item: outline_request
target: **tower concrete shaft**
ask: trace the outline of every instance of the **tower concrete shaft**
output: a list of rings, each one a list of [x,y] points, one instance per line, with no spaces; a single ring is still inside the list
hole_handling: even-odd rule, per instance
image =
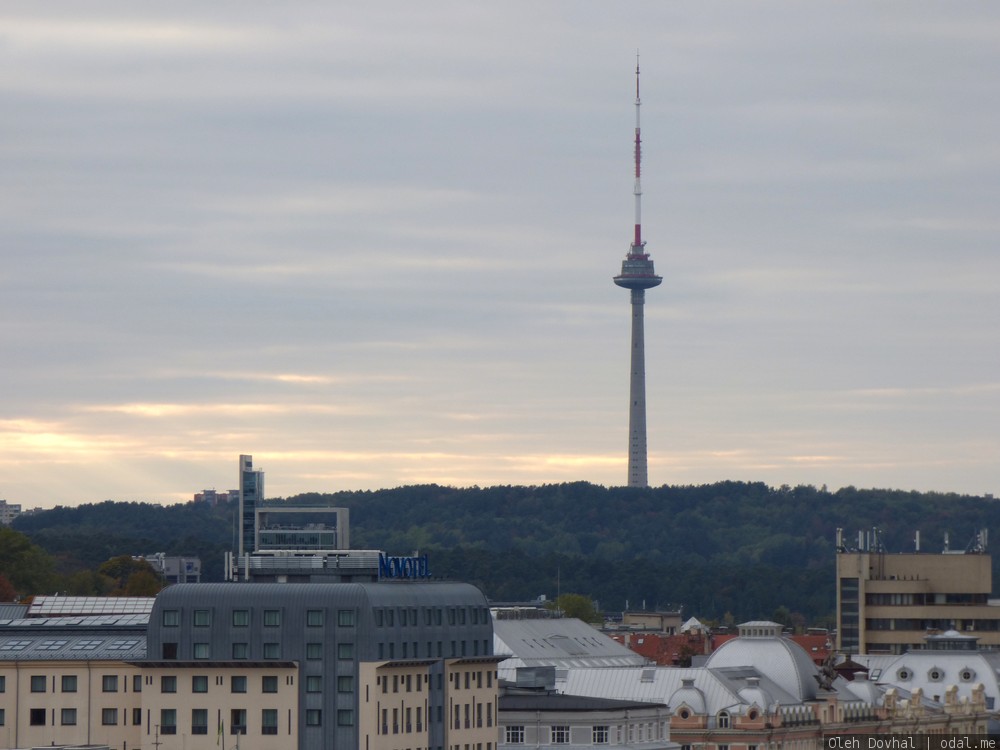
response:
[[[628,482],[629,487],[648,487],[647,452],[645,378],[644,335],[644,302],[645,290],[641,288],[631,288],[631,307],[632,313],[629,427]]]

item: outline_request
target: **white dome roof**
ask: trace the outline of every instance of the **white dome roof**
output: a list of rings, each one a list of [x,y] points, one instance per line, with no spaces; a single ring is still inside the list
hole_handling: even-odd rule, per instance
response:
[[[707,709],[705,697],[702,691],[694,686],[694,680],[686,678],[682,680],[682,686],[673,692],[668,701],[668,705],[676,712],[682,705],[686,705],[696,714],[705,714]]]
[[[706,668],[751,667],[800,701],[815,699],[818,687],[815,677],[819,672],[804,648],[780,635],[780,625],[760,622],[740,625],[740,636],[726,642],[710,655],[705,664]]]

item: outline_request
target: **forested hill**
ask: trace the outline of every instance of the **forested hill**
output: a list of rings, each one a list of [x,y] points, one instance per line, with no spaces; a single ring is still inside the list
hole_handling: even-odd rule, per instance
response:
[[[649,488],[607,488],[582,482],[534,487],[507,486],[461,489],[428,485],[365,492],[311,493],[273,502],[338,506],[351,509],[351,546],[407,554],[415,550],[430,553],[433,574],[478,583],[492,600],[518,600],[570,591],[594,597],[604,609],[683,606],[685,614],[721,619],[727,612],[737,619],[773,617],[777,610],[802,613],[810,623],[830,616],[834,606],[834,552],[836,528],[843,528],[848,541],[860,530],[880,527],[888,552],[911,551],[914,532],[920,530],[924,551],[939,551],[947,531],[953,549],[962,549],[980,528],[1000,528],[1000,501],[948,494],[845,488],[832,493],[809,486],[772,488],[760,483],[724,482],[711,485]],[[220,575],[222,551],[229,549],[232,537],[232,508],[213,510],[193,504],[169,507],[131,503],[103,503],[75,508],[62,508],[18,519],[14,527],[63,560],[95,565],[116,554],[159,552],[201,555],[208,578]]]

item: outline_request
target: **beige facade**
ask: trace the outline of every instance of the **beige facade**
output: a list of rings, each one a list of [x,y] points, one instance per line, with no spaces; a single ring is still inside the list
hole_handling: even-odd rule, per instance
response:
[[[287,663],[262,665],[254,663],[218,665],[185,662],[170,664],[161,663],[143,669],[141,750],[170,750],[174,748],[193,750],[235,746],[238,734],[240,750],[285,750],[298,747],[299,677],[297,665]]]
[[[138,667],[122,662],[53,661],[0,662],[0,748],[9,748],[71,744],[106,744],[111,747],[138,748],[139,727],[133,724],[141,708],[141,676]]]
[[[987,603],[992,590],[991,557],[980,553],[958,554],[892,554],[873,552],[839,552],[837,556],[838,649],[845,653],[861,654],[878,653],[898,654],[922,645],[927,632],[953,630],[978,635],[981,645],[1000,645],[1000,607]]]

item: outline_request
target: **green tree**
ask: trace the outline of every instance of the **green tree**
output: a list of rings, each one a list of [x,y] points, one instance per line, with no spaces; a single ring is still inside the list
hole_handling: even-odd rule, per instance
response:
[[[53,558],[34,544],[23,534],[6,527],[0,526],[0,573],[7,578],[19,595],[44,594],[54,592],[55,580]]]
[[[599,621],[600,617],[596,610],[593,600],[589,597],[578,594],[569,593],[560,595],[550,607],[561,611],[565,617],[574,618],[590,623]]]
[[[150,563],[144,560],[134,558],[128,555],[120,555],[105,562],[98,568],[98,574],[106,577],[115,583],[109,594],[113,596],[153,596],[162,588],[157,573]]]

